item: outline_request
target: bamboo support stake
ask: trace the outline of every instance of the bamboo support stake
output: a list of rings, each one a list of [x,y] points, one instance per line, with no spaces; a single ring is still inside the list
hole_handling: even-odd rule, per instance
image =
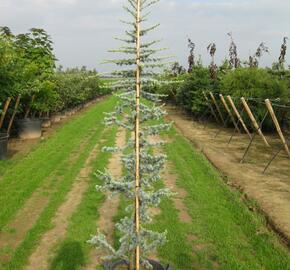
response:
[[[226,125],[226,124],[220,109],[216,100],[212,92],[209,92],[209,93],[214,104],[218,112],[222,122],[225,127]]]
[[[137,241],[139,241],[140,229],[140,200],[139,196],[140,192],[140,102],[141,80],[141,62],[140,58],[141,54],[140,50],[141,50],[140,26],[141,20],[141,0],[137,0],[136,21],[136,79],[136,110],[135,133],[135,156],[136,154],[135,169],[135,228],[137,237]],[[135,270],[140,270],[140,247],[138,242],[135,251]]]
[[[0,122],[0,129],[2,128],[6,114],[9,107],[11,101],[11,97],[7,98],[7,99],[4,106],[3,111],[1,115]]]
[[[290,153],[289,148],[287,144],[286,140],[281,129],[280,125],[276,116],[273,108],[271,103],[269,99],[266,99],[265,102],[267,108],[270,114],[275,126],[279,136],[281,140],[287,154],[290,158]]]
[[[11,118],[9,122],[8,128],[7,130],[8,134],[10,134],[13,123],[16,115],[17,111],[18,108],[20,103],[21,95],[18,95],[17,100],[16,98],[16,102],[15,104],[13,113]]]
[[[270,146],[260,127],[257,122],[253,114],[244,97],[242,97],[241,100],[244,107],[248,115],[251,120],[253,125],[258,133],[261,137],[267,147],[271,147]]]
[[[213,115],[215,119],[218,123],[220,122],[211,104],[205,92],[203,90],[203,94],[207,103],[208,107],[210,108],[211,112]]]
[[[242,117],[236,107],[235,104],[232,99],[230,95],[228,95],[227,98],[232,108],[236,115],[244,130],[248,135],[251,140],[252,136],[247,127],[245,123],[242,118]]]
[[[33,95],[31,99],[31,102],[26,111],[25,116],[24,118],[28,118],[29,114],[31,110],[31,108],[35,99],[35,95]]]
[[[223,95],[221,94],[219,95],[222,102],[226,110],[234,125],[236,130],[240,133],[240,130],[237,123],[236,122],[234,117],[229,107],[228,108],[228,104],[226,102],[226,100],[225,100]]]

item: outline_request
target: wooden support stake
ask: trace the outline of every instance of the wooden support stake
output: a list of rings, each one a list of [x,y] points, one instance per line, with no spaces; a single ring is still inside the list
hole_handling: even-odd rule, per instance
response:
[[[212,92],[209,92],[209,93],[214,104],[219,114],[221,120],[224,126],[226,127],[226,124],[223,116],[216,100]]]
[[[11,101],[11,97],[8,97],[6,101],[1,115],[0,122],[0,129],[2,129],[5,117]]]
[[[253,125],[258,133],[261,137],[267,147],[271,147],[270,146],[267,140],[262,131],[260,126],[258,124],[253,114],[244,97],[242,97],[241,100],[244,107],[248,115],[251,120]]]
[[[137,6],[136,15],[136,106],[135,129],[135,231],[137,238],[140,236],[141,225],[140,218],[140,191],[141,187],[140,178],[140,109],[141,75],[141,0],[136,0],[136,8]],[[135,249],[135,270],[140,270],[140,246],[138,243]]]
[[[211,112],[215,119],[218,123],[220,122],[215,112],[213,107],[210,102],[205,92],[203,90],[203,94],[205,98],[206,102],[208,106],[211,111]]]
[[[232,122],[234,125],[236,130],[240,133],[241,133],[237,123],[235,120],[235,119],[229,107],[228,106],[228,105],[222,94],[219,95],[222,102],[226,110],[229,115],[230,119],[231,117]]]
[[[17,111],[18,108],[20,103],[21,95],[18,95],[17,100],[16,98],[16,102],[15,104],[13,113],[11,118],[9,122],[8,128],[7,130],[8,134],[10,134],[13,123],[16,115]]]
[[[286,140],[281,129],[280,125],[276,116],[273,108],[271,103],[269,99],[266,99],[265,102],[267,108],[270,114],[276,128],[278,134],[281,140],[287,154],[290,158],[290,153],[289,148],[287,144]]]
[[[244,130],[248,135],[251,140],[252,136],[247,127],[245,123],[242,118],[242,117],[236,107],[235,104],[232,99],[231,96],[228,95],[227,98],[232,108],[236,115]]]
[[[24,119],[25,118],[28,118],[29,114],[30,114],[31,108],[35,99],[35,95],[33,95],[31,99],[31,102],[27,108],[25,115]]]

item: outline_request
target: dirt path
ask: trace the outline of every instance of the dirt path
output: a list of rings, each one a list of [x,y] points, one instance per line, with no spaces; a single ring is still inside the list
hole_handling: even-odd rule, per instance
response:
[[[110,243],[113,244],[113,238],[114,226],[113,219],[116,214],[118,210],[120,200],[118,195],[109,198],[109,194],[107,194],[106,199],[99,210],[100,217],[97,223],[97,228],[104,234],[105,234]],[[108,171],[116,178],[121,177],[122,175],[122,166],[121,159],[122,153],[117,152],[113,154],[109,161],[108,167]],[[82,269],[87,270],[95,270],[97,265],[100,265],[102,261],[101,258],[104,254],[102,254],[100,250],[92,249],[90,256],[90,262],[87,266]],[[121,147],[125,145],[126,141],[126,133],[124,129],[119,129],[116,139],[116,146]]]
[[[96,144],[79,173],[69,193],[67,194],[65,202],[59,207],[52,222],[53,228],[44,234],[37,248],[34,252],[30,257],[28,266],[24,269],[31,270],[46,270],[49,268],[48,263],[49,258],[51,249],[56,245],[58,241],[64,237],[67,229],[70,218],[80,203],[84,194],[89,186],[89,178],[91,173],[93,172],[92,161],[95,160],[98,154],[99,145]]]
[[[290,160],[283,156],[276,159],[265,175],[261,173],[274,151],[273,149],[266,149],[259,138],[255,141],[244,164],[239,164],[249,140],[246,135],[236,135],[230,145],[226,145],[231,135],[232,130],[228,129],[223,129],[216,139],[214,137],[218,130],[216,126],[208,125],[205,130],[200,123],[194,122],[172,106],[167,108],[169,113],[168,119],[175,122],[176,128],[198,148],[202,151],[211,162],[225,175],[229,178],[229,184],[242,190],[248,197],[257,201],[261,209],[266,215],[270,223],[284,238],[290,244]],[[268,136],[272,145],[277,148],[279,141],[275,137]]]

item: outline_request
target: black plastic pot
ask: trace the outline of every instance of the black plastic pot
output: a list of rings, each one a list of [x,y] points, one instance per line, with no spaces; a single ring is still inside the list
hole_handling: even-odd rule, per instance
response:
[[[16,121],[16,124],[18,128],[18,136],[22,139],[36,139],[41,137],[42,133],[42,120],[40,119],[32,119],[28,118],[26,119],[20,119]]]
[[[6,133],[0,133],[0,160],[2,160],[6,159],[7,156],[8,142],[9,135]]]
[[[43,128],[49,128],[51,125],[51,119],[49,118],[43,118],[42,127]]]
[[[106,270],[115,270],[120,266],[129,266],[129,262],[125,260],[120,260],[116,261],[113,261],[115,262],[109,261],[105,262],[104,266]],[[150,264],[154,267],[153,268],[152,270],[172,270],[171,266],[169,264],[165,265],[163,265],[158,262],[153,260],[149,260]]]
[[[53,114],[51,117],[51,122],[53,123],[57,123],[61,121],[61,117],[60,114]]]

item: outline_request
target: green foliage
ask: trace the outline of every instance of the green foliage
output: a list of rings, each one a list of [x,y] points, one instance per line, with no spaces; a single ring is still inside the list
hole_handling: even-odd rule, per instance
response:
[[[239,68],[239,69],[229,72],[222,78],[221,83],[221,92],[226,95],[230,95],[234,97],[241,97],[259,99],[261,102],[254,101],[249,100],[250,107],[254,114],[259,120],[263,119],[266,109],[265,105],[261,103],[263,101],[268,98],[271,99],[278,99],[285,102],[289,93],[289,88],[287,88],[287,81],[283,79],[277,77],[272,74],[265,69],[253,68]],[[269,116],[264,123],[263,127],[267,129],[274,129],[272,121]],[[286,116],[282,110],[276,110],[277,116],[281,123],[285,122],[284,116]],[[250,120],[245,116],[245,121],[247,122],[248,126],[252,126]],[[239,105],[239,98],[238,98],[236,102]]]
[[[202,64],[194,67],[191,73],[189,73],[184,81],[177,90],[177,101],[183,108],[189,112],[202,112],[205,107],[204,102],[204,98],[202,92],[212,88],[213,88],[212,82],[210,78],[210,74],[208,68],[203,67]]]
[[[12,96],[16,95],[16,83],[15,76],[17,75],[18,67],[17,60],[17,56],[13,45],[13,41],[11,37],[3,35],[5,34],[1,31],[3,31],[4,30],[0,31],[0,99],[1,101],[5,100],[8,96]]]
[[[53,43],[49,35],[42,29],[33,28],[26,34],[13,35],[8,27],[2,27],[0,30],[0,101],[3,101],[10,97],[22,96],[21,101],[20,112],[23,112],[28,106],[32,105],[33,114],[42,113],[54,112],[74,107],[82,104],[98,96],[108,93],[109,89],[103,87],[96,71],[88,71],[84,66],[80,69],[76,68],[63,71],[61,67],[56,73],[55,66],[56,59],[53,52]],[[35,97],[33,103],[31,101],[33,96]]]
[[[15,35],[6,27],[2,27],[0,30],[0,91],[0,99],[4,100],[9,96],[14,97],[20,94],[22,95],[24,101],[30,101],[32,96],[35,95],[34,110],[46,112],[50,110],[55,103],[56,98],[55,87],[51,78],[54,72],[56,59],[53,53],[52,41],[47,33],[41,29],[32,28],[28,33]],[[22,109],[26,107],[26,104],[22,104]]]
[[[263,103],[264,99],[277,99],[277,103],[289,104],[290,98],[290,70],[285,70],[254,68],[239,68],[232,70],[229,65],[229,61],[225,61],[219,68],[217,80],[211,81],[209,69],[200,63],[189,73],[183,76],[183,81],[179,81],[179,85],[176,89],[176,95],[172,95],[172,88],[168,87],[163,88],[151,88],[153,92],[169,94],[172,100],[176,101],[184,109],[188,112],[197,115],[202,115],[207,108],[202,91],[206,92],[211,91],[217,94],[221,93],[225,95],[231,95],[236,101],[236,105],[239,107],[241,97],[249,98],[249,104],[255,116],[261,121],[265,113],[266,109]],[[277,116],[283,126],[287,121],[287,114],[282,110],[276,110]],[[264,127],[268,129],[273,129],[272,120],[268,117],[265,122]],[[251,126],[250,120],[246,119],[247,124]],[[169,75],[167,78],[172,80]],[[217,100],[220,100],[217,95]]]
[[[65,71],[59,71],[54,75],[54,79],[56,86],[56,92],[59,97],[59,101],[58,106],[54,109],[61,110],[74,107],[83,104],[87,101],[92,99],[106,94],[110,92],[110,89],[104,87],[96,71],[88,71],[83,68],[80,70],[75,68],[73,69],[69,69]]]
[[[146,91],[157,94],[163,96],[163,99],[171,100],[176,102],[177,98],[177,91],[179,87],[188,76],[186,75],[188,74],[183,74],[175,76],[171,73],[167,72],[157,77],[157,79],[162,83],[157,83],[150,85],[146,86],[145,85],[143,89]]]
[[[265,99],[268,98],[279,98],[283,99],[285,96],[287,87],[285,82],[270,74],[267,70],[263,69],[253,68],[239,68],[239,69],[229,72],[222,78],[221,83],[221,88],[223,93],[239,97],[248,97]]]

